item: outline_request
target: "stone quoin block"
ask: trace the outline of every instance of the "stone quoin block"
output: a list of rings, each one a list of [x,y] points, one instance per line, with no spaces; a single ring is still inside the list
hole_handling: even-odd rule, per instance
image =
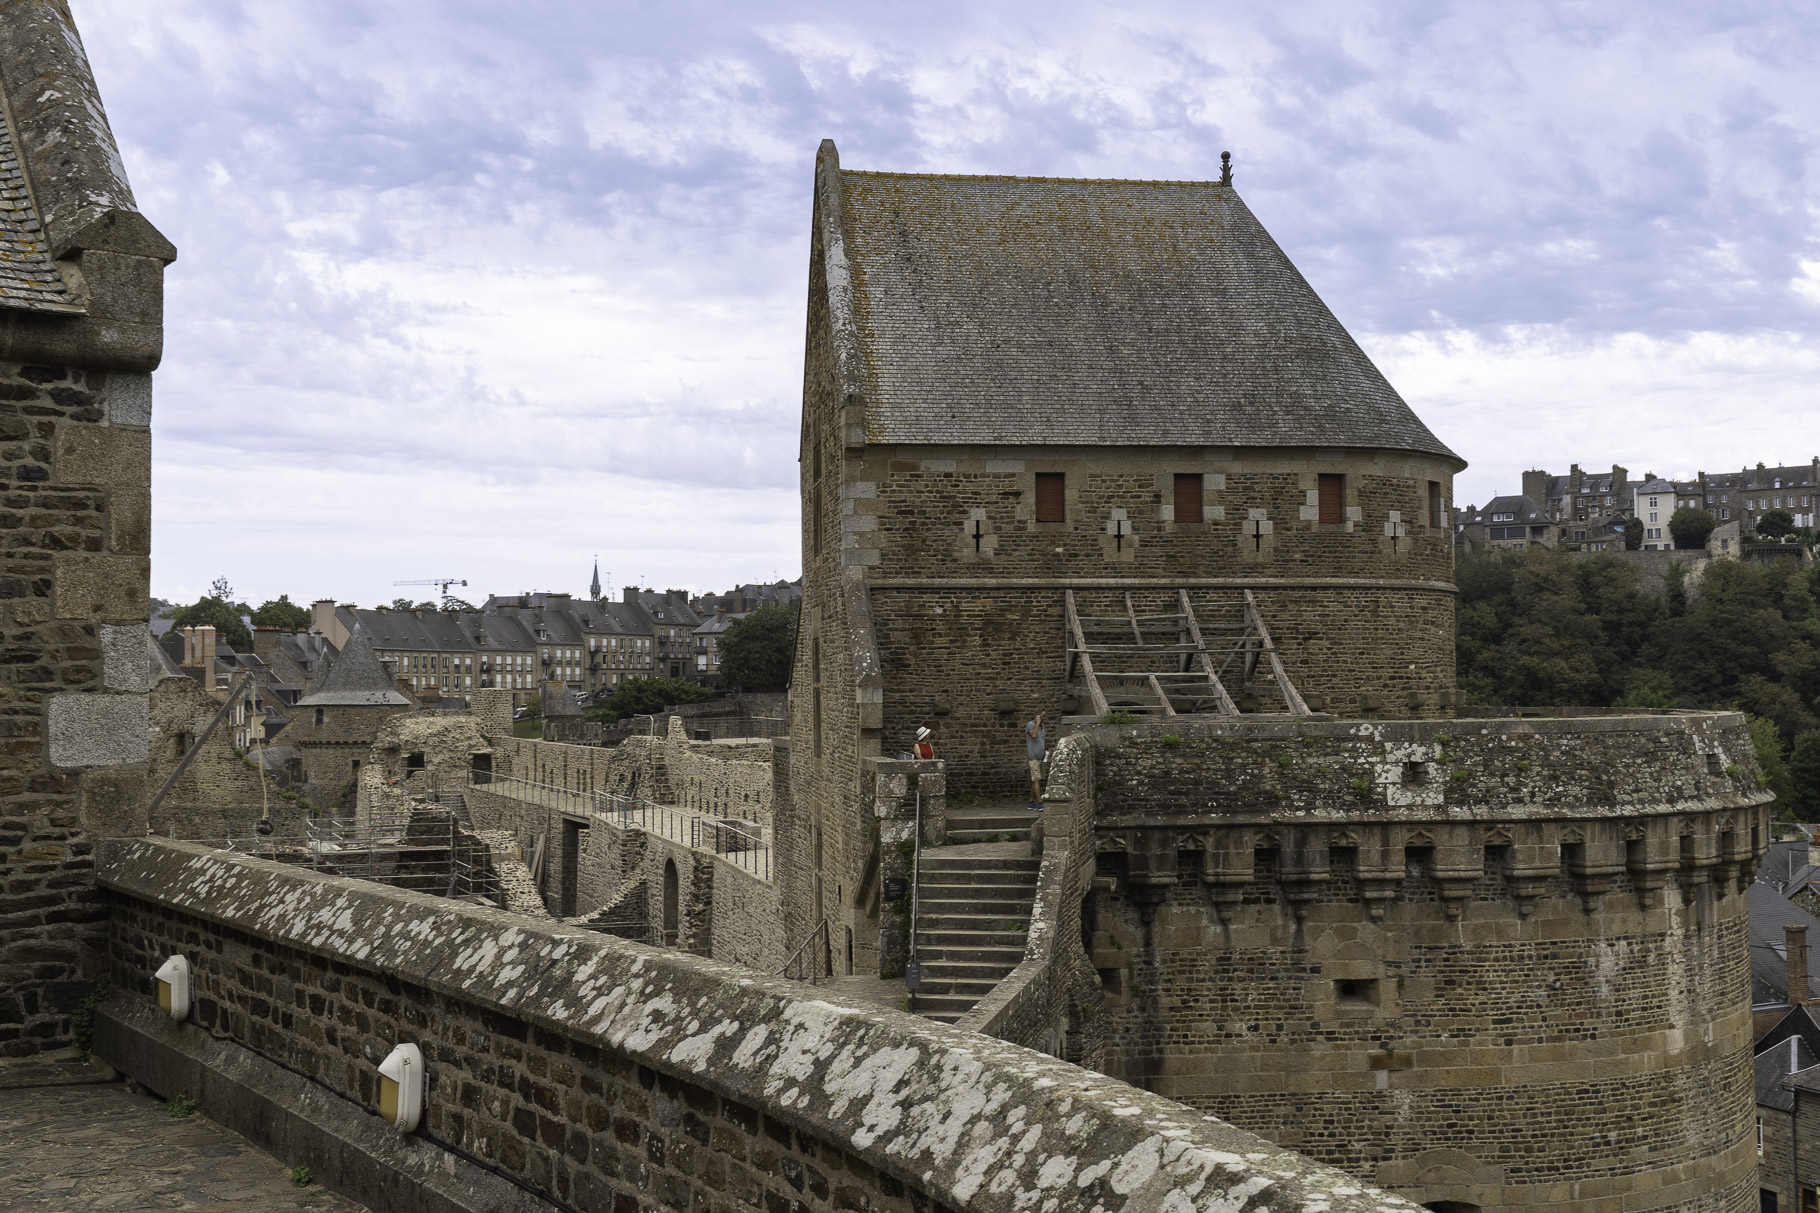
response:
[[[51,765],[63,767],[108,766],[146,762],[148,755],[148,707],[145,695],[63,694],[51,698],[48,716],[48,746]]]
[[[63,553],[56,556],[53,617],[63,619],[89,619],[125,622],[148,618],[149,562],[145,556],[78,553]]]
[[[115,371],[109,375],[101,396],[110,425],[119,426],[142,426],[149,427],[152,415],[152,374]]]

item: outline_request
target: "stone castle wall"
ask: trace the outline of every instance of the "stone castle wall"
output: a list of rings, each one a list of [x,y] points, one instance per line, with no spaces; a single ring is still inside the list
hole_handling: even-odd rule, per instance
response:
[[[92,883],[92,845],[100,837],[145,833],[150,673],[145,641],[150,543],[150,376],[142,373],[0,360],[0,679],[0,726],[7,739],[0,761],[0,1054],[15,1055],[68,1043],[74,1006],[100,973],[106,909]],[[151,293],[156,296],[156,262],[152,260]]]
[[[198,1094],[202,1110],[262,1139],[287,1113],[261,1101],[264,1082],[223,1083],[222,1070],[298,1074],[334,1108],[374,1116],[378,1100],[377,1064],[398,1041],[418,1043],[426,1061],[427,1113],[410,1145],[426,1161],[454,1147],[522,1184],[579,1208],[940,1210],[1057,1207],[1143,1213],[1196,1204],[1268,1213],[1411,1213],[1414,1206],[1222,1123],[1107,1078],[970,1032],[847,1001],[828,991],[589,932],[163,840],[112,843],[101,868],[112,897],[112,1000],[101,1009],[96,1043],[103,1057],[161,1094]],[[175,951],[191,959],[195,1005],[189,1024],[158,1017],[150,974]],[[325,1175],[350,1166],[345,1149],[300,1159]]]
[[[1039,709],[1049,709],[1052,718],[1094,711],[1091,702],[1071,692],[1066,664],[1063,586],[949,585],[899,589],[887,580],[870,592],[877,646],[888,689],[883,706],[885,752],[907,749],[919,725],[932,726],[938,751],[960,789],[1011,791],[1025,781],[1023,725]],[[1359,585],[1342,593],[1327,585],[1259,587],[1252,591],[1293,683],[1313,708],[1367,718],[1438,717],[1443,693],[1454,685],[1453,594]],[[1179,598],[1175,585],[1121,589],[1083,582],[1074,594],[1080,614],[1123,615],[1127,592],[1138,613],[1175,611]],[[1242,588],[1191,588],[1189,598],[1209,643],[1221,634],[1213,629],[1243,621]],[[1263,711],[1283,711],[1274,682],[1261,664],[1250,687]],[[1236,700],[1248,690],[1236,663],[1221,679]]]
[[[1173,723],[1093,730],[1098,891],[1081,911],[1105,998],[1108,1071],[1417,1198],[1501,1209],[1540,1202],[1567,1209],[1750,1209],[1754,1199],[1747,924],[1744,893],[1768,836],[1768,806],[1742,716],[1668,712],[1624,717],[1387,722]]]

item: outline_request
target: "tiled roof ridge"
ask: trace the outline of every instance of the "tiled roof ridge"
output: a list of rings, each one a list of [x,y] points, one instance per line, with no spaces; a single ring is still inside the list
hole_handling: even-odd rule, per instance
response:
[[[856,170],[842,167],[842,176],[927,180],[976,181],[998,181],[1039,184],[1146,185],[1155,186],[1206,187],[1237,191],[1235,186],[1222,184],[1215,180],[1148,178],[1034,176],[1007,174],[924,173],[886,170]]]

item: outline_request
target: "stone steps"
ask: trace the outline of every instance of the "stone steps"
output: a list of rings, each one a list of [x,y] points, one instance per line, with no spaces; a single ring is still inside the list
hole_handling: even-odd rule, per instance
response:
[[[954,1022],[968,1012],[1022,961],[1041,861],[1025,854],[1007,854],[999,847],[946,847],[923,851],[914,937],[921,973],[921,988],[910,997],[910,1010],[941,1022]],[[1004,832],[994,824],[980,827],[980,832]],[[949,836],[955,836],[951,817]]]

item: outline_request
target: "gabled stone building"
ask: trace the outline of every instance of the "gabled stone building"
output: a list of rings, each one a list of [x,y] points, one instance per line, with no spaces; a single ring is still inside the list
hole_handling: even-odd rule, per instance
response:
[[[357,627],[340,653],[326,660],[305,695],[290,709],[292,720],[276,738],[281,744],[296,747],[300,753],[303,778],[302,794],[324,807],[346,799],[342,793],[358,780],[361,765],[381,726],[393,716],[415,710],[416,706],[398,687],[376,655],[368,635]]]

